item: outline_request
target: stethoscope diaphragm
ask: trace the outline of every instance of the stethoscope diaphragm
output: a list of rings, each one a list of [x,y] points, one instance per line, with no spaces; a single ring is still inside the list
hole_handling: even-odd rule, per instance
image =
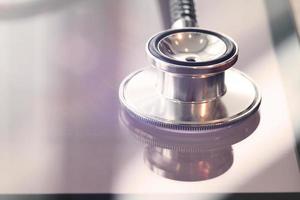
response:
[[[150,124],[171,129],[186,130],[205,130],[228,126],[246,119],[258,110],[261,100],[261,96],[256,86],[252,80],[240,71],[235,69],[228,69],[237,62],[238,52],[238,48],[235,42],[230,38],[222,34],[206,30],[195,28],[187,28],[183,29],[175,29],[162,32],[152,37],[147,44],[146,50],[153,66],[139,70],[126,77],[121,84],[119,92],[119,97],[124,108],[138,119]]]

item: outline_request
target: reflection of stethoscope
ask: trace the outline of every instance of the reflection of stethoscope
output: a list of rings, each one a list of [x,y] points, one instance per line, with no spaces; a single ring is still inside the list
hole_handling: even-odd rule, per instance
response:
[[[125,110],[120,111],[120,119],[123,125],[130,129],[130,133],[140,142],[145,145],[144,154],[144,160],[146,165],[154,172],[166,178],[182,181],[199,181],[211,179],[221,175],[231,168],[234,160],[234,155],[232,149],[232,145],[241,141],[253,133],[259,124],[260,118],[259,112],[256,112],[245,120],[234,124],[236,125],[220,129],[212,129],[200,132],[196,130],[194,131],[189,130],[185,131],[181,130],[170,129],[149,124],[145,122],[137,119]]]
[[[215,177],[223,173],[229,169],[233,161],[233,156],[231,152],[231,145],[242,140],[251,134],[257,128],[259,121],[258,109],[261,101],[260,93],[254,83],[243,73],[235,69],[228,69],[236,63],[238,56],[238,48],[236,43],[230,38],[222,34],[207,30],[195,28],[197,24],[193,0],[170,0],[171,13],[173,20],[173,29],[164,31],[153,36],[147,44],[146,49],[153,67],[139,70],[126,77],[120,85],[119,96],[123,109],[123,121],[127,126],[132,127],[138,138],[148,145],[145,151],[145,159],[152,170],[172,179],[181,180],[203,180]],[[206,174],[208,167],[219,166],[215,169],[210,168],[210,174]]]

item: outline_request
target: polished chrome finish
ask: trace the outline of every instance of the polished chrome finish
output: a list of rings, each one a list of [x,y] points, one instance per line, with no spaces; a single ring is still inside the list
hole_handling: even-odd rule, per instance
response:
[[[194,28],[185,28],[187,29],[168,30],[160,33],[152,37],[149,41],[146,48],[152,64],[153,68],[144,69],[136,72],[127,77],[121,84],[119,95],[121,101],[127,110],[137,117],[149,123],[159,126],[177,129],[211,129],[231,124],[247,118],[257,110],[261,101],[260,93],[254,83],[245,75],[237,70],[229,69],[237,60],[238,54],[238,48],[235,42],[225,35],[211,31]]]
[[[246,75],[239,71],[234,69],[227,69],[224,82],[226,86],[226,93],[213,100],[201,102],[192,102],[179,101],[167,98],[161,94],[160,88],[155,80],[160,79],[157,75],[157,70],[149,68],[135,72],[127,77],[122,83],[120,87],[120,91],[119,95],[121,102],[129,112],[149,123],[160,126],[178,129],[187,129],[200,128],[198,129],[214,128],[228,125],[246,118],[253,114],[259,107],[261,99],[260,93],[254,84]]]
[[[191,31],[189,32],[179,32],[166,36],[160,40],[157,47],[162,54],[171,59],[182,61],[191,62],[204,62],[214,60],[225,54],[227,48],[225,42],[221,39],[213,35],[205,33]]]
[[[182,181],[201,181],[211,179],[219,176],[224,173],[232,166],[233,160],[233,156],[231,147],[227,147],[220,149],[216,149],[202,152],[190,153],[169,150],[150,146],[146,146],[144,153],[144,161],[149,168],[155,173],[159,175],[170,179]]]
[[[171,73],[174,73],[182,75],[203,75],[220,73],[234,65],[238,57],[238,48],[236,43],[229,37],[222,34],[206,30],[195,28],[188,28],[184,29],[177,29],[164,31],[152,37],[147,44],[146,50],[151,62],[153,66],[159,70]]]
[[[181,30],[173,30],[167,34],[158,34],[151,39],[148,44],[148,52],[153,64],[157,69],[157,88],[164,97],[177,101],[188,102],[205,102],[210,101],[225,94],[226,90],[226,87],[224,83],[224,71],[223,67],[218,67],[222,60],[235,62],[237,55],[237,48],[234,42],[222,36],[217,37],[217,34],[213,34],[208,31],[197,29],[183,29]],[[173,64],[177,64],[179,66],[173,66],[173,71],[169,70]],[[188,73],[181,73],[180,69],[190,72]],[[163,65],[168,68],[164,69]],[[216,62],[219,58],[220,62]],[[226,60],[225,58],[229,56]]]
[[[187,75],[180,75],[172,73],[167,73],[163,71],[157,71],[157,90],[165,97],[171,99],[175,101],[192,102],[205,102],[210,101],[225,94],[226,90],[226,87],[224,83],[224,72],[222,73],[206,75],[193,75],[195,76]]]
[[[197,27],[198,25],[197,26],[197,22],[196,20],[191,18],[187,16],[183,18],[181,18],[177,20],[172,24],[172,28],[174,29],[178,28],[191,27]]]

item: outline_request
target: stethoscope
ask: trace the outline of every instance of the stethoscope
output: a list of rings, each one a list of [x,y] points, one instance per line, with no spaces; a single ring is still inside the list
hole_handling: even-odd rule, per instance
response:
[[[230,37],[213,31],[196,28],[197,24],[193,0],[170,0],[171,13],[173,20],[172,29],[161,32],[151,37],[146,46],[146,50],[151,62],[152,67],[141,69],[127,76],[120,85],[119,96],[122,107],[120,117],[122,124],[129,128],[136,139],[146,145],[144,151],[144,160],[146,164],[153,172],[170,179],[185,181],[202,181],[217,177],[229,170],[234,160],[232,145],[241,141],[253,133],[259,125],[260,117],[258,110],[261,102],[261,96],[258,89],[252,80],[239,70],[230,68],[236,63],[238,56],[238,46]]]
[[[193,0],[170,0],[171,13],[173,20],[173,29],[163,31],[153,36],[148,42],[146,46],[146,50],[151,62],[152,66],[134,72],[125,78],[120,86],[119,93],[120,102],[126,111],[136,119],[155,126],[169,129],[198,131],[209,130],[228,127],[247,119],[257,111],[260,105],[261,97],[259,90],[252,80],[246,75],[239,70],[231,68],[236,62],[238,58],[238,46],[231,38],[223,34],[216,32],[197,28],[197,23]]]

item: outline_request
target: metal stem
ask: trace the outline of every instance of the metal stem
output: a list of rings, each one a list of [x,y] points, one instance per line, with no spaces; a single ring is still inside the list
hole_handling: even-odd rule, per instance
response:
[[[226,90],[224,79],[225,74],[224,72],[216,74],[210,75],[200,75],[196,76],[184,75],[179,75],[158,70],[158,75],[157,88],[163,96],[170,99],[185,102],[207,102],[215,99],[225,94]]]
[[[197,22],[195,9],[194,2],[193,0],[169,0],[170,13],[172,24],[172,28],[176,28],[193,27],[198,27]]]

